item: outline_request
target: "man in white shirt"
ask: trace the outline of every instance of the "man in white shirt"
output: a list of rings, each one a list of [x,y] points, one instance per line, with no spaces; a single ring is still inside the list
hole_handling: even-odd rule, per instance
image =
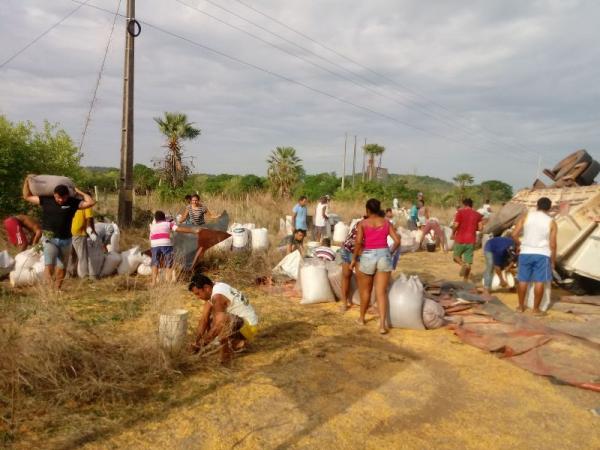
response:
[[[221,361],[224,365],[230,361],[233,351],[238,351],[245,348],[247,342],[253,340],[258,331],[258,316],[245,295],[241,292],[225,283],[218,282],[214,283],[207,277],[201,274],[196,274],[192,278],[188,289],[198,298],[205,301],[203,312],[199,324],[196,341],[194,348],[199,350],[219,338],[221,349]]]
[[[545,284],[552,281],[552,273],[556,263],[557,229],[556,223],[549,214],[552,204],[550,199],[543,197],[537,201],[537,210],[528,213],[519,219],[512,236],[516,245],[520,247],[518,263],[518,296],[519,302],[518,311],[525,312],[525,299],[529,283],[534,283],[534,297],[533,314],[541,314],[540,305],[544,294]]]
[[[323,236],[327,236],[326,227],[329,226],[329,219],[328,215],[329,211],[328,204],[328,200],[326,196],[322,196],[316,208],[315,215],[315,240],[320,242]]]

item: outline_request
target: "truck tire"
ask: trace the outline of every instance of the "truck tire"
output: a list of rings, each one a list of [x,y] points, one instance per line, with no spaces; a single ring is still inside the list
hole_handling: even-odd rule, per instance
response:
[[[600,172],[600,164],[597,160],[593,160],[589,165],[585,171],[576,178],[576,182],[580,185],[587,186],[592,185],[596,177]]]
[[[561,178],[566,175],[578,164],[586,162],[590,164],[593,160],[591,156],[586,152],[588,151],[582,149],[575,152],[571,154],[559,162],[552,170],[555,174],[554,180],[557,181]]]
[[[513,225],[522,214],[528,210],[525,205],[509,202],[501,208],[498,212],[491,215],[483,230],[483,234],[493,234],[494,236],[498,236]]]

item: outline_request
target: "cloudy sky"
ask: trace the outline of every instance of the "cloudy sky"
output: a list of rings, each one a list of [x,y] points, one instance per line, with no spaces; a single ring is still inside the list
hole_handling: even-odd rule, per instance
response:
[[[265,173],[267,153],[277,146],[295,146],[308,172],[336,171],[341,174],[345,132],[349,134],[348,168],[354,136],[386,146],[383,164],[393,172],[425,174],[450,179],[459,172],[473,173],[477,180],[500,179],[522,188],[536,177],[539,154],[544,167],[551,166],[567,152],[584,147],[600,160],[600,48],[597,44],[600,2],[593,0],[441,0],[424,2],[417,0],[137,0],[136,16],[144,28],[136,41],[135,159],[144,164],[161,155],[162,140],[152,119],[165,111],[183,111],[202,131],[202,136],[185,147],[200,173]],[[86,5],[0,70],[0,112],[14,121],[25,120],[58,122],[79,142],[113,19],[112,15]],[[83,149],[85,165],[119,166],[124,27],[124,20],[119,17]],[[0,65],[31,40],[80,5],[71,0],[1,0],[0,5]],[[88,0],[88,4],[115,11],[119,0]],[[208,50],[205,46],[240,60],[247,65]],[[282,23],[310,38],[294,33]],[[125,14],[125,0],[119,10]]]

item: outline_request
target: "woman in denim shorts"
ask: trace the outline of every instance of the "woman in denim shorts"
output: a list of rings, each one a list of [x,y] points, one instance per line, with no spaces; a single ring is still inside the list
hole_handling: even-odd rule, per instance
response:
[[[375,284],[379,316],[380,334],[388,333],[387,320],[388,302],[387,291],[393,269],[391,256],[400,246],[400,238],[391,224],[384,217],[380,201],[376,199],[369,199],[366,204],[367,217],[357,225],[357,235],[353,261],[350,266],[353,269],[359,256],[360,260],[359,270],[362,274],[357,280],[361,299],[359,324],[365,325],[365,315],[369,306],[372,291]],[[388,235],[393,239],[394,243],[390,250],[387,241]]]

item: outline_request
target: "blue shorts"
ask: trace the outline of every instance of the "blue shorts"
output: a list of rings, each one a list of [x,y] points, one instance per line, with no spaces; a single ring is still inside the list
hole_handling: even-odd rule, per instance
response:
[[[373,249],[363,250],[360,261],[359,270],[366,275],[373,275],[377,272],[393,272],[392,259],[389,248],[383,248],[381,249]]]
[[[51,238],[44,241],[43,248],[44,262],[45,266],[55,266],[59,269],[65,269],[68,265],[70,255],[72,246],[72,238],[65,239],[55,238]]]
[[[347,250],[346,248],[342,247],[340,251],[341,258],[343,263],[346,264],[351,264],[352,262],[353,253]],[[357,261],[357,263],[360,259],[358,256]]]
[[[521,282],[541,282],[543,283],[552,281],[552,269],[551,258],[547,256],[535,254],[520,254],[518,262],[518,280]]]
[[[152,260],[151,264],[152,266],[172,268],[173,264],[174,256],[172,246],[162,246],[160,247],[153,247],[151,250],[152,256]]]

